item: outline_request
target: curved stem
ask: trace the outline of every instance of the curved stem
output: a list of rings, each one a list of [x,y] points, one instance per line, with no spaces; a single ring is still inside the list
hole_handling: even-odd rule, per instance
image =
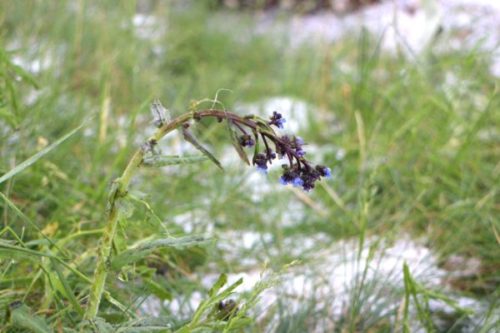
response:
[[[132,178],[143,161],[144,155],[148,150],[142,146],[134,154],[127,165],[121,176],[113,181],[112,187],[108,196],[107,209],[107,219],[97,254],[97,260],[90,292],[88,304],[84,317],[86,320],[94,320],[98,313],[99,307],[103,293],[111,259],[111,251],[117,228],[119,217],[119,209],[117,203],[127,195],[128,187]],[[212,117],[234,122],[239,128],[245,126],[251,129],[255,133],[260,133],[265,141],[265,136],[275,142],[284,143],[270,132],[262,128],[262,124],[249,118],[244,118],[225,110],[209,109],[199,111],[186,113],[161,126],[147,141],[146,145],[153,146],[167,134],[191,119],[199,120],[200,118]],[[299,159],[293,152],[289,151],[290,154]]]
[[[97,261],[93,281],[90,292],[88,306],[85,313],[85,319],[89,320],[93,320],[97,315],[105,284],[108,272],[112,246],[116,231],[119,213],[117,207],[117,202],[126,195],[131,179],[143,161],[145,151],[143,148],[139,148],[130,160],[121,176],[114,181],[108,197],[107,210],[107,220],[99,248]],[[165,124],[157,130],[155,134],[148,139],[148,143],[156,142],[175,129],[193,117],[193,113],[186,113]]]

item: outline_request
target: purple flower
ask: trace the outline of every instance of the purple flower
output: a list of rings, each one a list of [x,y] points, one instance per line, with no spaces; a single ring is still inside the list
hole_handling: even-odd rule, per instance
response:
[[[266,151],[266,155],[267,159],[269,162],[277,157],[276,153],[270,149],[267,149]]]
[[[293,186],[298,187],[303,186],[304,182],[300,177],[295,177],[297,178],[294,178],[292,182]]]
[[[272,117],[271,115],[269,125],[274,125],[279,128],[281,129],[285,126],[283,125],[286,121],[286,119],[282,117],[283,116],[279,113],[275,111],[274,110]]]
[[[259,166],[258,164],[257,169],[258,171],[262,173],[267,174],[268,170],[267,165],[263,166]]]
[[[246,134],[239,137],[239,142],[242,147],[250,147],[254,146],[255,142],[251,136],[247,134]]]
[[[325,168],[324,173],[324,177],[327,178],[331,178],[332,174],[331,176],[331,169],[329,168]]]
[[[295,138],[295,144],[299,146],[300,146],[305,144],[304,140],[301,137],[297,136]]]
[[[323,177],[327,178],[331,178],[331,169],[325,166],[319,165],[318,166],[317,164],[316,169],[320,174]]]
[[[263,172],[266,173],[267,173],[268,166],[267,165],[268,160],[267,156],[262,153],[259,153],[255,155],[253,160],[253,164],[256,165],[258,170]]]

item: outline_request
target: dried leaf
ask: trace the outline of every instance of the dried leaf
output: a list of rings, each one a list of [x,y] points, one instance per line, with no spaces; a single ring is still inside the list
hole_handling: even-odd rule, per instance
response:
[[[185,140],[192,144],[192,145],[206,156],[218,167],[222,170],[224,170],[220,162],[205,148],[201,145],[193,135],[187,128],[183,128],[182,130]]]

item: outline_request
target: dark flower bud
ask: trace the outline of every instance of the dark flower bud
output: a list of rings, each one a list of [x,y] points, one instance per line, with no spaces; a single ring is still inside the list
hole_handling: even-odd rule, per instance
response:
[[[239,142],[242,147],[250,147],[255,145],[255,142],[251,136],[247,134],[245,134],[239,137]]]
[[[227,321],[237,314],[239,309],[238,308],[237,304],[234,300],[230,299],[226,301],[220,301],[217,305],[217,318],[221,320]]]
[[[283,174],[280,178],[280,183],[284,185],[288,184],[292,184],[296,186],[301,186],[302,184],[302,180],[301,180],[299,171],[296,165],[294,165],[291,169],[287,164],[283,165],[282,166],[284,170]]]
[[[275,152],[270,149],[267,149],[266,151],[266,155],[269,162],[270,161],[274,159],[276,159],[277,156]]]
[[[295,144],[298,148],[299,147],[305,144],[304,140],[301,137],[297,136],[294,139]]]
[[[258,170],[265,172],[267,172],[268,167],[267,164],[268,160],[265,154],[261,153],[259,153],[255,155],[253,159],[253,164],[256,165]]]
[[[281,129],[285,126],[282,125],[286,122],[286,119],[282,117],[283,116],[279,113],[275,111],[274,110],[272,117],[271,115],[269,125],[274,125],[279,128]]]
[[[295,148],[295,154],[299,157],[305,157],[303,156],[307,153],[302,149],[302,145],[304,145],[304,142],[302,138],[297,136],[295,136],[291,142],[291,146],[294,150]]]
[[[318,166],[317,164],[316,169],[320,174],[323,177],[327,178],[331,178],[331,169],[325,166],[319,165]]]
[[[302,157],[306,154],[306,152],[300,148],[298,149],[296,149],[295,152],[297,156]]]

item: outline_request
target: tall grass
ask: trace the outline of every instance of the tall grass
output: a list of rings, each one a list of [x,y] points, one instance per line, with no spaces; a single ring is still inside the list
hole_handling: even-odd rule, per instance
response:
[[[188,5],[176,2],[153,3],[150,13],[156,20],[137,19],[135,2],[88,2],[83,0],[50,2],[0,2],[1,46],[0,77],[0,216],[2,220],[0,258],[0,324],[3,331],[73,331],[82,323],[99,244],[105,225],[105,206],[111,183],[125,167],[133,153],[153,131],[148,109],[153,98],[160,98],[174,116],[188,110],[191,100],[212,99],[220,87],[232,89],[218,96],[228,110],[276,96],[288,96],[308,103],[308,126],[301,127],[301,136],[312,145],[309,155],[334,168],[335,179],[307,194],[268,184],[279,176],[272,170],[268,178],[253,182],[253,171],[232,165],[223,173],[207,162],[141,170],[124,208],[126,217],[118,225],[111,253],[125,262],[117,261],[107,282],[94,330],[139,331],[138,326],[159,327],[159,331],[192,330],[207,323],[199,318],[208,318],[224,329],[240,330],[217,320],[217,305],[236,285],[223,290],[224,274],[211,291],[204,278],[225,273],[272,270],[279,272],[293,260],[303,260],[293,269],[307,269],[313,255],[344,239],[357,239],[358,258],[374,238],[380,246],[408,235],[423,238],[445,267],[452,255],[481,260],[474,276],[451,278],[442,291],[423,285],[410,269],[405,270],[404,286],[390,294],[391,301],[377,307],[371,295],[387,295],[382,283],[358,276],[344,313],[336,318],[318,295],[304,295],[299,309],[292,308],[285,292],[257,318],[255,297],[275,281],[273,276],[253,291],[230,296],[239,303],[238,319],[252,331],[302,332],[307,331],[394,331],[421,326],[436,331],[473,330],[487,332],[498,318],[498,255],[499,111],[498,82],[488,71],[488,55],[476,50],[442,53],[431,51],[417,59],[390,55],[379,50],[378,39],[365,34],[330,45],[307,45],[292,49],[279,39],[250,33],[252,17],[242,13],[228,32],[213,27],[233,20],[220,20],[200,2]],[[134,264],[126,261],[132,250],[159,234],[178,237],[219,235],[216,241],[156,248]],[[425,304],[457,295],[474,297],[488,305],[475,315],[458,309],[444,321]],[[201,136],[220,158],[229,144],[212,123],[202,123]],[[169,156],[193,153],[181,143],[181,136],[170,136],[158,147]],[[150,298],[160,299],[158,318],[144,320],[141,305]],[[242,248],[240,236],[250,232],[261,235],[251,248]],[[321,235],[327,236],[298,254],[291,251],[301,243]],[[189,302],[199,292],[204,300],[199,308]],[[462,324],[474,316],[482,319],[477,322]],[[305,279],[311,280],[325,272],[319,271]],[[371,269],[361,263],[360,272]],[[321,297],[333,297],[335,290]]]

